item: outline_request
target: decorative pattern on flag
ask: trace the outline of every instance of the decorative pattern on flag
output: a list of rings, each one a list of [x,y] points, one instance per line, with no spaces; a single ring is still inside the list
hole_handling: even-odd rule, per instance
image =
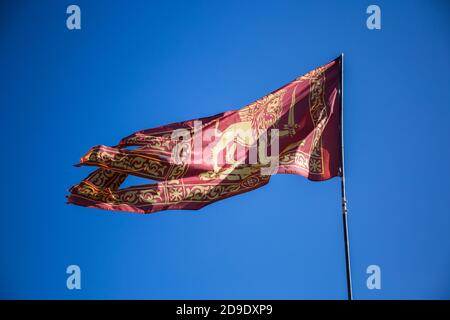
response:
[[[270,166],[264,158],[276,159],[278,164],[275,171],[269,173],[287,173],[300,175],[315,181],[327,180],[340,174],[340,91],[341,67],[339,58],[298,78],[281,88],[238,110],[221,113],[213,116],[175,123],[156,128],[139,131],[121,140],[117,146],[111,147],[101,145],[93,147],[80,160],[79,166],[94,166],[99,168],[78,184],[71,188],[67,203],[110,210],[144,213],[173,209],[199,209],[211,203],[258,188],[268,183],[271,177],[262,171]],[[154,180],[158,183],[119,189],[129,174]],[[259,153],[266,146],[265,154]]]

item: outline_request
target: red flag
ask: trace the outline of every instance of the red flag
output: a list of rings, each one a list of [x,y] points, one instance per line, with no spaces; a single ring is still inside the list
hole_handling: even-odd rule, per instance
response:
[[[238,110],[225,112],[214,116],[175,123],[161,127],[139,131],[123,139],[116,147],[96,146],[81,158],[79,166],[96,166],[101,168],[70,189],[69,203],[112,210],[147,213],[171,209],[198,209],[216,201],[255,189],[268,183],[271,175],[277,173],[289,173],[301,175],[311,180],[320,181],[329,179],[340,174],[341,160],[340,137],[340,99],[341,59],[337,59],[302,76],[256,101]],[[157,183],[120,189],[121,184],[129,174],[159,181]]]

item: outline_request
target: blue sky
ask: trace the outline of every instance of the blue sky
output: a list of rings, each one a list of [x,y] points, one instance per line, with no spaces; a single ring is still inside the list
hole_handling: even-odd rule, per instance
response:
[[[347,189],[354,293],[355,299],[450,299],[450,213],[448,208],[450,172],[448,164],[449,106],[450,7],[445,1],[182,1],[17,1],[1,5],[0,80],[2,155],[0,162],[2,169],[0,228],[0,298],[75,299],[113,298],[186,299],[346,299],[339,179],[316,183],[294,175],[276,175],[266,187],[211,205],[199,211],[168,211],[146,216],[82,208],[64,204],[68,188],[86,176],[92,169],[71,167],[91,146],[99,144],[113,145],[134,131],[238,108],[345,52],[345,128]],[[66,8],[71,3],[81,6],[82,30],[70,31],[66,28]],[[371,31],[366,28],[366,7],[378,3],[382,13],[382,30]],[[67,290],[65,268],[72,263],[81,266],[82,290]],[[382,290],[366,289],[366,267],[373,264],[381,266]]]

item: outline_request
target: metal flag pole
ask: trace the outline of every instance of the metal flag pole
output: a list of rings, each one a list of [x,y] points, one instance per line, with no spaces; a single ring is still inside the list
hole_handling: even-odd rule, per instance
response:
[[[341,109],[341,185],[342,207],[342,213],[344,233],[345,254],[346,266],[346,272],[347,288],[348,300],[352,300],[353,297],[352,290],[351,269],[350,264],[350,250],[349,245],[348,226],[348,222],[347,218],[348,214],[347,205],[345,184],[344,157],[344,106],[343,102],[344,86],[344,54],[341,52],[340,66],[341,65],[340,93]]]

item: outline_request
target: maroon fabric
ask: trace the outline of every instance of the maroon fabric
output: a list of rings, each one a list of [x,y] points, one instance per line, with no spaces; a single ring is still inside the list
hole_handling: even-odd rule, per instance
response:
[[[288,173],[301,175],[311,180],[320,181],[329,179],[340,174],[340,91],[341,67],[339,58],[300,77],[249,105],[238,110],[225,112],[214,116],[186,121],[137,132],[123,139],[115,147],[95,146],[82,157],[78,166],[96,166],[101,168],[72,188],[68,203],[113,210],[146,213],[170,209],[198,209],[213,202],[257,188],[267,183],[270,177],[260,171],[267,166],[258,155],[252,158],[264,135],[268,135],[268,153],[274,155],[274,146],[269,142],[275,128],[279,133],[279,165],[275,173]],[[160,181],[154,184],[119,189],[120,185],[129,174]],[[182,141],[172,135],[184,129]],[[179,163],[174,161],[173,154],[181,154]]]

